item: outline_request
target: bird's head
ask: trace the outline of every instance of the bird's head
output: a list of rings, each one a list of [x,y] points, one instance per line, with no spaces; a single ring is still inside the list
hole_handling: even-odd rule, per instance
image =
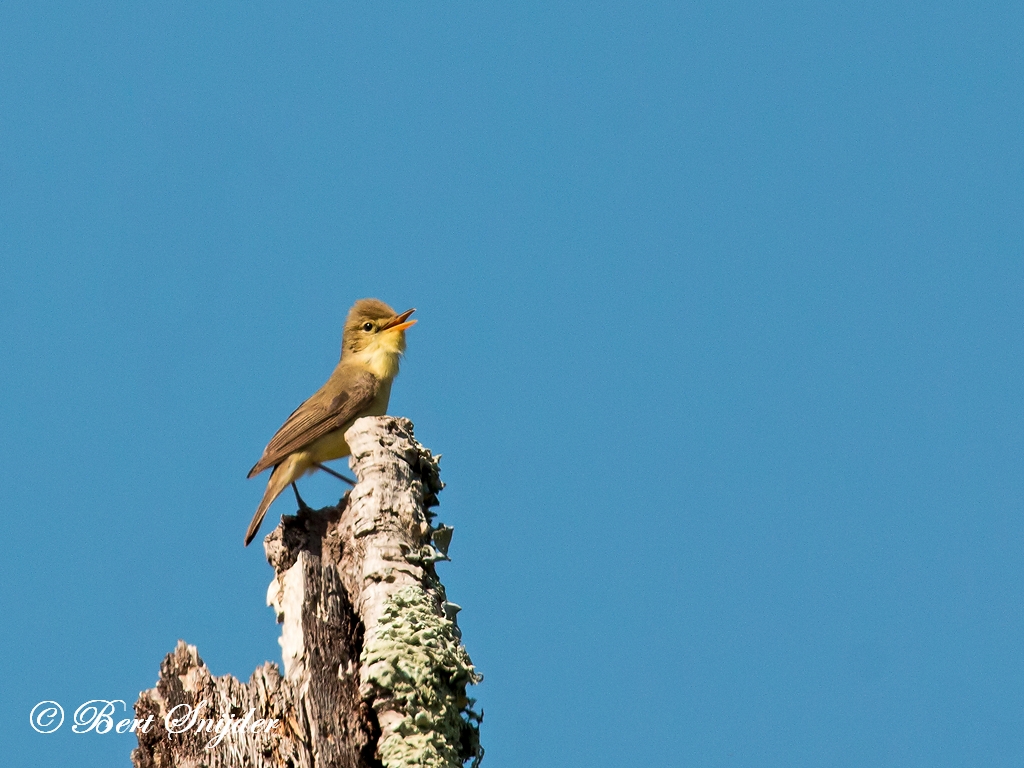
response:
[[[406,319],[416,310],[410,309],[398,315],[388,304],[376,299],[369,298],[357,301],[350,310],[344,326],[342,346],[342,360],[352,359],[360,361],[379,377],[390,378],[397,373],[399,358],[406,349],[405,330],[417,322]]]

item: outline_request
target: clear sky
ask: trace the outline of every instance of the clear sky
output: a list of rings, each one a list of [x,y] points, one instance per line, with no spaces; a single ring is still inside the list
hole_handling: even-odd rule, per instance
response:
[[[486,766],[1020,766],[1024,761],[1024,611],[1022,416],[1024,316],[1024,7],[1019,3],[476,3],[58,2],[34,0],[0,5],[0,476],[2,482],[0,736],[7,766],[126,766],[134,737],[34,733],[27,718],[36,701],[136,700],[180,637],[196,645],[213,673],[243,676],[279,653],[273,613],[263,605],[272,570],[242,538],[265,482],[244,477],[282,420],[326,379],[338,357],[342,317],[364,295],[419,310],[390,411],[413,419],[419,440],[444,456],[440,520],[455,526],[452,563],[439,566],[479,671]],[[344,489],[330,477],[301,484],[311,504],[332,504]],[[295,508],[287,493],[271,509],[268,522]]]

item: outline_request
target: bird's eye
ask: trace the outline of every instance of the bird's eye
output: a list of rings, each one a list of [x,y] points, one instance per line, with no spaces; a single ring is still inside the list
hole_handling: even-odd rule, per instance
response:
[[[362,330],[366,332],[370,332],[374,330],[374,326],[371,322],[367,322],[362,326]]]

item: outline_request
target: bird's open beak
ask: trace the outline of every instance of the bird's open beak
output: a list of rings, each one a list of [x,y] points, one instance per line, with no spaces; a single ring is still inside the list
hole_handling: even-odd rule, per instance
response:
[[[401,313],[381,327],[381,331],[398,331],[405,330],[413,325],[418,321],[414,320],[406,322],[407,318],[416,310],[413,308]]]

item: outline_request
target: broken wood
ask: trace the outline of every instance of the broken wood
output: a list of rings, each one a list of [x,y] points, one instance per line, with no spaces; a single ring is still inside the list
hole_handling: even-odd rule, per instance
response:
[[[436,458],[414,440],[412,423],[405,419],[386,416],[360,418],[345,435],[352,452],[350,464],[359,481],[336,506],[288,517],[265,539],[265,552],[276,573],[267,596],[282,626],[283,677],[277,664],[265,662],[245,684],[230,676],[212,677],[195,648],[182,642],[164,659],[156,687],[142,693],[135,705],[137,718],[153,724],[138,733],[139,747],[132,752],[134,768],[237,768],[261,766],[288,768],[372,768],[399,766],[460,767],[466,760],[480,761],[479,724],[482,717],[473,711],[465,686],[481,681],[464,649],[455,619],[458,607],[448,601],[433,564],[446,558],[452,529],[431,523],[441,484]]]

